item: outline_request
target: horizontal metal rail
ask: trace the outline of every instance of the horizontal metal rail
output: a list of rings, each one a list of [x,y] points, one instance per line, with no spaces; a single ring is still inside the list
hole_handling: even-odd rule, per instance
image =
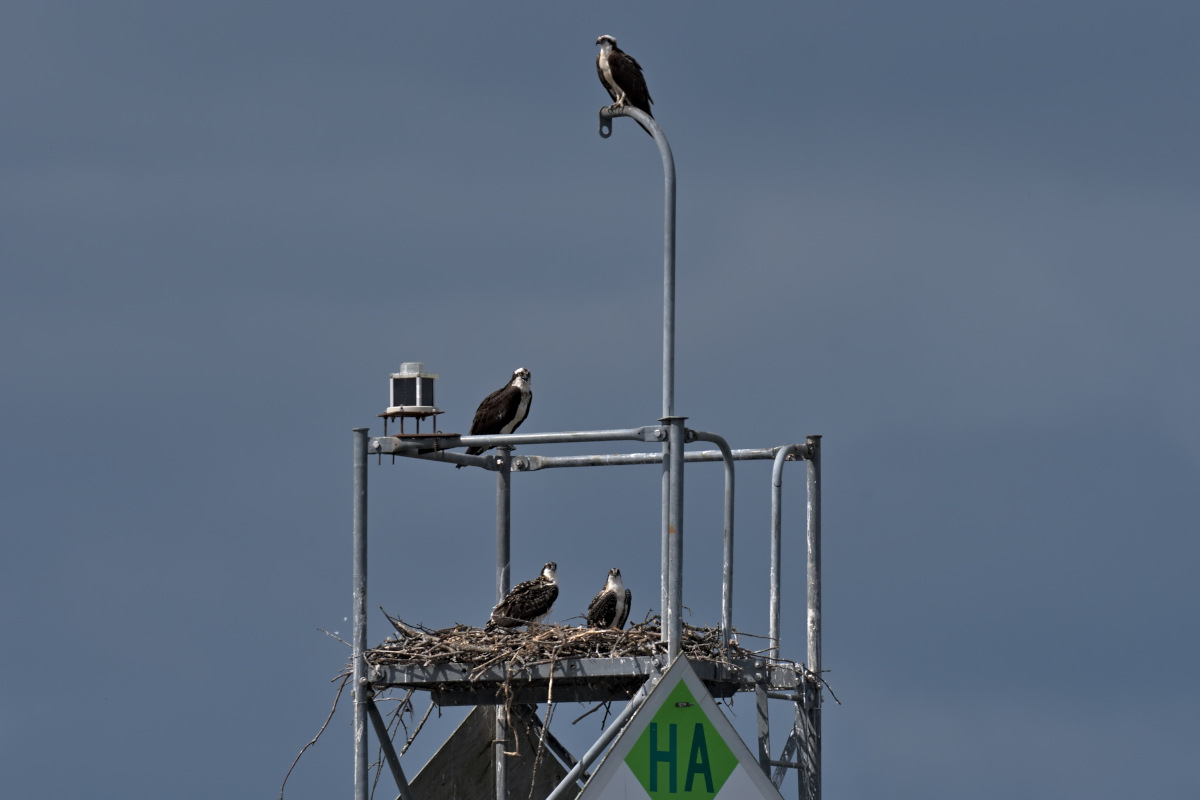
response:
[[[580,455],[574,456],[551,456],[529,455],[513,456],[513,472],[520,471],[527,472],[553,468],[662,464],[664,453],[658,452],[641,453]],[[773,460],[784,445],[770,448],[730,450],[733,460]],[[720,450],[686,451],[684,457],[685,462],[720,462],[724,460],[724,456]],[[785,445],[790,448],[797,445]]]
[[[446,450],[459,447],[482,447],[489,448],[501,445],[553,444],[579,442],[630,441],[661,442],[667,438],[667,425],[652,425],[634,428],[605,430],[542,433],[525,433],[482,435],[464,435],[452,434],[416,437],[389,436],[373,437],[368,444],[369,452],[375,454],[407,454],[433,450]]]

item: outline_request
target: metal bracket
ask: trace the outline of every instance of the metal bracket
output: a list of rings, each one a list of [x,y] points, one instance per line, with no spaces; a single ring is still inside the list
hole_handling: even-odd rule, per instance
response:
[[[599,114],[599,133],[602,138],[609,138],[612,134],[612,117],[605,114],[611,110],[611,107],[601,107]]]

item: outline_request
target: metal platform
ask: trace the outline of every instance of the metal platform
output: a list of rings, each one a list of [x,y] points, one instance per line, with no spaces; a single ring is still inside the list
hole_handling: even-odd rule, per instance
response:
[[[503,704],[507,702],[535,704],[547,702],[595,702],[630,699],[650,676],[666,670],[666,655],[654,656],[595,658],[570,658],[513,669],[499,663],[478,673],[471,665],[452,663],[433,665],[387,665],[371,667],[367,675],[371,687],[377,691],[392,688],[428,691],[438,705],[450,706]],[[794,693],[803,686],[804,676],[790,665],[768,664],[760,659],[738,659],[728,662],[692,660],[692,666],[715,698],[728,698],[741,691],[765,690]]]

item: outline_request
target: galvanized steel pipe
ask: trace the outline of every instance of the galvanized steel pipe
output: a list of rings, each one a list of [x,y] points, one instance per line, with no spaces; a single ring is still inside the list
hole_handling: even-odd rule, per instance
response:
[[[607,139],[612,133],[611,119],[616,116],[628,116],[634,119],[652,136],[659,150],[664,172],[663,324],[662,374],[662,418],[674,417],[675,351],[675,316],[676,175],[672,151],[663,131],[652,117],[639,109],[627,105],[621,107],[607,106],[600,109],[600,136]],[[660,590],[660,598],[664,624],[662,633],[670,640],[667,619],[670,614],[670,581],[672,550],[672,488],[677,480],[682,488],[682,474],[674,477],[668,457],[672,450],[664,444],[661,495],[660,544],[663,574]],[[675,527],[674,535],[681,535],[681,529]],[[678,461],[679,472],[682,473],[682,461]]]
[[[497,447],[497,469],[496,564],[497,605],[502,601],[510,588],[511,512],[511,446],[503,445]]]
[[[724,464],[725,481],[724,486],[724,514],[722,592],[722,614],[721,619],[722,641],[727,643],[732,635],[732,601],[734,545],[734,509],[735,473],[733,452],[724,438],[714,433],[699,431],[691,431],[696,440],[714,443],[718,445]]]
[[[600,108],[600,134],[604,139],[611,135],[611,122],[606,134],[604,122],[616,116],[627,116],[633,118],[651,135],[659,149],[664,171],[664,255],[663,350],[663,417],[674,417],[675,293],[676,194],[676,175],[672,151],[663,131],[652,117],[639,109],[628,105],[617,108],[611,106]]]
[[[512,469],[517,472],[557,468],[645,465],[663,463],[664,453],[631,453],[560,456],[523,455],[514,457]],[[780,447],[730,450],[733,461],[752,460],[773,460]],[[688,463],[725,461],[725,454],[718,450],[686,451],[683,459]],[[417,458],[436,458],[432,453]]]
[[[819,675],[821,668],[821,483],[820,435],[807,436],[807,487],[808,493],[807,516],[807,593],[808,615],[807,619],[808,641],[808,669]]]
[[[684,425],[685,417],[670,417],[661,420],[669,426],[670,465],[668,498],[669,504],[668,529],[669,539],[668,588],[667,618],[663,622],[668,634],[668,657],[672,663],[681,651],[682,627],[683,509],[684,477],[683,473],[685,432]]]
[[[770,559],[770,585],[769,654],[771,658],[778,658],[780,645],[780,591],[781,569],[781,518],[782,476],[783,466],[789,455],[799,450],[801,445],[792,444],[780,448],[775,457],[772,472]]]
[[[808,667],[819,679],[822,668],[821,633],[821,435],[809,435],[807,439],[807,478],[808,500],[807,515],[808,641]],[[820,800],[822,792],[822,753],[821,692],[818,685],[812,714],[815,737],[813,748],[813,788],[811,800]]]
[[[368,758],[367,745],[368,691],[364,653],[367,648],[366,600],[367,596],[367,446],[368,428],[356,428],[353,432],[353,576],[352,601],[352,653],[354,761],[355,800],[368,800]]]
[[[497,605],[501,602],[509,590],[510,577],[511,465],[512,445],[501,445],[496,448],[497,476]],[[506,752],[509,733],[502,706],[495,706],[495,719],[493,744],[495,800],[507,800],[508,795],[507,762]]]
[[[550,444],[580,442],[596,442],[629,440],[650,442],[666,440],[666,430],[660,426],[644,426],[638,428],[546,433],[525,433],[482,435],[463,435],[427,436],[420,439],[411,439],[393,436],[375,437],[370,442],[370,452],[377,454],[403,454],[431,450],[445,450],[457,447],[481,446],[487,448],[505,445]]]

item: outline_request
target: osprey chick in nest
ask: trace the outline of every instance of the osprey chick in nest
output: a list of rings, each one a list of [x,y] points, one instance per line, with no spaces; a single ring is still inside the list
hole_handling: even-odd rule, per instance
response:
[[[631,591],[624,587],[619,569],[613,567],[609,572],[605,586],[594,598],[589,605],[587,617],[588,626],[593,627],[622,629],[627,619],[631,603]]]
[[[553,562],[546,562],[540,575],[536,578],[519,584],[509,591],[502,601],[493,609],[489,622],[485,625],[485,629],[500,627],[507,628],[542,622],[549,613],[559,593],[556,576],[557,564]]]

